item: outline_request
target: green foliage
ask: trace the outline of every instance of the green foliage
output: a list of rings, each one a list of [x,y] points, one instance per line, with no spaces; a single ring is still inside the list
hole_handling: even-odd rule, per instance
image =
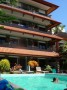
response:
[[[45,69],[47,71],[52,71],[52,69],[50,65],[47,65]]]
[[[0,29],[4,29],[4,26],[0,26]]]
[[[0,0],[0,3],[7,1],[5,0]]]
[[[65,42],[64,43],[60,45],[60,48],[59,53],[60,51],[61,58],[63,61],[62,69],[67,70],[67,41]]]
[[[10,0],[10,4],[16,6],[18,2],[18,0]]]
[[[63,52],[67,52],[67,42],[65,42],[63,46]]]
[[[10,63],[8,59],[2,59],[0,62],[0,68],[1,72],[8,71],[10,68]]]
[[[2,10],[0,8],[0,22],[3,23],[8,23],[14,20],[19,20],[14,16],[12,16],[7,14]]]
[[[4,13],[2,9],[0,9],[0,16],[4,15],[5,13],[5,11]]]
[[[63,54],[67,53],[67,41],[64,42],[64,43],[60,45],[60,51],[59,49],[60,54],[61,54],[65,55]]]
[[[16,6],[18,2],[18,0],[0,0],[0,3],[5,3],[6,2],[11,4],[12,6]]]

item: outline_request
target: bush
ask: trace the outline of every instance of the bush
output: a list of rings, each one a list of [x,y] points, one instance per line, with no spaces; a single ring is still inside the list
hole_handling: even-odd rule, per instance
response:
[[[8,59],[2,59],[0,62],[0,68],[1,72],[7,71],[10,70],[10,63]]]
[[[51,70],[52,72],[52,69],[50,65],[47,65],[45,69],[46,70],[50,72]]]

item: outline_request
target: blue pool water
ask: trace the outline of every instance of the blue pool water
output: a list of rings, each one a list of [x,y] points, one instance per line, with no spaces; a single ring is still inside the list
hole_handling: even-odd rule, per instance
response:
[[[7,79],[7,80],[12,82],[17,85],[18,85],[26,90],[65,90],[63,89],[67,88],[66,86],[67,84],[67,75],[51,74],[17,74],[13,75],[15,74],[9,75],[5,74],[7,75],[1,75],[1,77]],[[53,77],[57,77],[59,79],[59,83],[53,83],[52,80]]]

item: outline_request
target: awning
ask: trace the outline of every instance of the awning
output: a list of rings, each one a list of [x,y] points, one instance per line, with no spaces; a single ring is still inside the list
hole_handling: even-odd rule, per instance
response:
[[[28,56],[32,56],[45,57],[58,57],[60,55],[58,53],[54,52],[43,51],[39,51],[33,50],[23,49],[11,48],[4,47],[0,47],[0,53],[3,54],[9,54],[7,55],[12,54],[21,56],[25,56],[23,55]]]

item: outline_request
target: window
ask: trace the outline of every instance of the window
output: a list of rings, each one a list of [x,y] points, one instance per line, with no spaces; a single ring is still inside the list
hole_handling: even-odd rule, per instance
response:
[[[42,49],[47,49],[46,43],[44,42],[39,42],[39,48]]]

